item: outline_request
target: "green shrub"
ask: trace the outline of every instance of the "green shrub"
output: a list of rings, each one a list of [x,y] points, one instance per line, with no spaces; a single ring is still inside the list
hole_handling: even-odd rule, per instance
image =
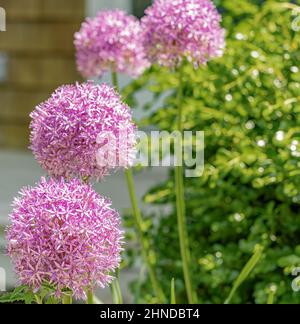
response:
[[[219,1],[224,17],[224,26],[227,30],[227,49],[223,58],[213,61],[206,67],[196,71],[188,64],[184,69],[184,106],[185,130],[205,130],[205,173],[201,178],[185,179],[188,224],[195,286],[201,303],[223,303],[239,273],[251,256],[256,245],[261,244],[266,248],[263,257],[248,279],[239,289],[232,302],[237,303],[265,303],[274,296],[274,303],[300,303],[300,293],[293,292],[291,285],[294,278],[291,273],[300,263],[300,74],[298,66],[300,54],[300,32],[292,30],[292,22],[295,18],[292,13],[292,5],[276,0],[269,1],[226,0]],[[176,290],[178,302],[186,302],[177,234],[173,172],[170,172],[169,179],[150,191],[145,197],[146,202],[156,204],[162,210],[172,210],[168,212],[162,212],[160,216],[148,215],[147,220],[149,224],[148,232],[157,254],[157,271],[165,292],[169,291],[172,277],[176,278]],[[163,98],[163,103],[158,110],[142,122],[142,126],[155,125],[164,130],[174,130],[176,119],[175,90],[170,95],[169,88],[176,89],[177,81],[176,75],[167,71],[160,73],[162,69],[154,68],[140,80],[130,85],[125,91],[137,93],[146,87],[155,93],[153,100],[145,105],[145,110]],[[137,301],[149,300],[152,290],[147,277]],[[135,97],[128,97],[132,104]],[[133,249],[128,255],[135,254]],[[137,282],[134,286],[136,292]]]

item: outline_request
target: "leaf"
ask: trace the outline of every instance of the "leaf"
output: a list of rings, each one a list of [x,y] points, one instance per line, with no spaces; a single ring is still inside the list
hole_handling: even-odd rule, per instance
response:
[[[35,296],[30,290],[27,286],[19,286],[12,292],[5,294],[4,295],[0,297],[0,303],[8,303],[21,302],[25,302],[25,304],[32,304],[35,300]]]
[[[262,256],[263,251],[263,247],[259,245],[258,245],[255,250],[256,250],[254,254],[248,262],[243,269],[235,282],[231,291],[228,297],[225,302],[225,304],[229,304],[237,290],[248,277],[255,267],[260,260]]]
[[[279,259],[278,258],[277,264],[278,262],[278,266],[283,267],[281,268],[292,266],[296,266],[300,265],[300,257],[296,255],[288,255],[290,256],[283,257]]]
[[[32,292],[28,291],[24,294],[24,300],[25,304],[32,304],[35,300],[35,296]]]

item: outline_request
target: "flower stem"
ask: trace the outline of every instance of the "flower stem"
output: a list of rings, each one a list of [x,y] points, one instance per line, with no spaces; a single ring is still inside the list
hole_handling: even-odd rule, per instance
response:
[[[125,171],[125,172],[131,201],[135,223],[136,228],[138,233],[138,237],[141,245],[142,245],[142,253],[148,269],[150,278],[152,285],[157,297],[161,303],[165,301],[165,297],[156,277],[153,261],[151,259],[151,254],[154,254],[150,249],[150,245],[147,239],[144,234],[143,222],[140,211],[138,205],[135,193],[134,180],[132,171],[129,169]]]
[[[125,172],[130,199],[132,207],[134,220],[136,229],[137,230],[138,238],[142,248],[142,255],[145,262],[147,266],[151,282],[155,293],[157,298],[160,303],[165,303],[165,296],[163,292],[157,279],[152,255],[154,254],[150,247],[150,244],[145,234],[141,212],[138,205],[138,201],[136,195],[135,185],[134,180],[133,173],[131,169],[127,169]],[[117,91],[120,91],[119,87],[117,74],[114,72],[112,72],[112,80],[113,84]]]
[[[72,304],[73,300],[72,302],[72,295],[70,294],[65,294],[67,295],[63,296],[62,300],[62,304]]]
[[[171,283],[171,304],[174,304],[172,305],[176,304],[176,300],[175,285],[175,278],[172,278]]]
[[[119,93],[120,91],[118,77],[117,73],[113,71],[112,71],[111,75],[112,79],[112,83],[115,88]]]
[[[186,209],[185,205],[184,184],[184,176],[183,171],[184,171],[182,166],[175,166],[175,176],[176,198],[176,202],[177,216],[179,236],[181,256],[182,260],[184,278],[187,296],[189,304],[194,304],[196,300],[192,287],[192,283],[190,271],[190,253],[187,230],[186,225]],[[179,72],[180,74],[179,85],[177,97],[177,107],[178,111],[177,122],[177,129],[183,136],[183,114],[182,110],[183,94],[183,71],[182,73],[183,68],[181,67]],[[180,150],[180,154],[182,154],[182,150]]]
[[[270,291],[268,297],[267,303],[268,305],[272,305],[274,304],[274,300],[276,292],[274,291]]]
[[[87,304],[94,304],[94,295],[92,290],[90,288],[87,292]]]
[[[112,293],[113,301],[115,304],[123,304],[123,300],[122,293],[120,285],[120,271],[118,268],[116,271],[116,277],[114,281],[112,282],[111,289]]]

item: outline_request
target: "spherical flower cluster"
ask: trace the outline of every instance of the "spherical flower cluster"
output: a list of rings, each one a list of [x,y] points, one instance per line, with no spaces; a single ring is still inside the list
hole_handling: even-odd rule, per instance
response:
[[[132,165],[135,157],[136,127],[133,122],[130,108],[122,102],[120,96],[110,87],[104,84],[98,85],[89,82],[81,84],[63,86],[56,90],[47,101],[39,105],[31,115],[31,148],[36,158],[45,170],[52,176],[70,178],[74,177],[87,178],[93,177],[100,181],[110,170],[122,167],[127,168]]]
[[[225,31],[220,27],[221,18],[214,5],[210,0],[155,0],[153,5],[146,10],[145,15],[142,19],[142,28],[144,32],[143,41],[147,53],[152,62],[173,68],[179,65],[184,58],[192,62],[196,67],[202,64],[206,64],[208,60],[215,57],[222,56],[225,45]]]
[[[13,212],[10,217],[12,223],[8,230],[7,236],[8,244],[8,253],[12,260],[21,283],[30,286],[34,291],[38,291],[43,283],[48,283],[56,287],[56,296],[61,298],[64,290],[69,288],[76,298],[86,298],[86,289],[92,289],[97,285],[103,287],[108,285],[113,280],[111,273],[119,266],[123,235],[120,229],[120,219],[118,213],[112,209],[110,201],[100,196],[88,185],[83,184],[77,179],[66,182],[62,178],[58,181],[42,178],[41,182],[34,188],[24,188],[21,192],[21,198],[15,199]]]
[[[133,16],[129,16],[124,12],[120,10],[114,10],[112,11],[102,11],[94,18],[87,18],[83,24],[80,31],[75,34],[75,45],[77,52],[77,64],[79,72],[86,78],[99,77],[105,72],[112,69],[113,71],[127,74],[134,77],[141,75],[149,65],[141,40],[141,28],[139,20]]]

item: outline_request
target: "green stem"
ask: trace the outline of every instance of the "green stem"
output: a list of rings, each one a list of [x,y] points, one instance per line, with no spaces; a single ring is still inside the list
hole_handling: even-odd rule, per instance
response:
[[[156,276],[153,259],[151,256],[153,253],[150,248],[150,244],[145,234],[141,212],[138,205],[138,201],[136,195],[133,173],[131,169],[127,169],[125,172],[130,199],[132,207],[136,230],[137,230],[138,238],[142,248],[142,255],[145,262],[147,266],[151,282],[155,293],[160,303],[165,303],[165,296],[161,288]],[[112,80],[113,84],[117,91],[121,91],[119,89],[118,78],[116,73],[112,71]]]
[[[139,240],[142,247],[142,251],[143,257],[147,265],[151,282],[154,290],[160,302],[164,302],[165,298],[164,294],[157,280],[155,272],[154,265],[151,259],[151,255],[154,252],[151,252],[150,245],[147,239],[144,234],[143,222],[141,214],[138,205],[135,192],[134,180],[132,170],[129,169],[125,171],[131,203],[132,205],[134,218]]]
[[[119,268],[116,272],[116,277],[114,281],[113,281],[111,286],[113,301],[116,304],[123,304],[123,300],[122,293],[120,285],[120,271]]]
[[[192,283],[190,271],[190,253],[187,230],[186,225],[186,209],[185,205],[184,182],[184,171],[182,166],[175,166],[175,176],[176,198],[177,217],[181,255],[183,267],[183,271],[186,290],[189,304],[194,304],[196,299],[195,298],[192,287]],[[180,72],[179,87],[178,91],[177,100],[178,115],[177,124],[177,129],[183,136],[183,115],[182,111],[183,95],[183,72],[181,67]],[[182,150],[181,152],[177,154],[182,154]]]
[[[93,291],[89,289],[87,292],[87,304],[94,304],[94,296]]]
[[[268,299],[267,304],[269,305],[273,305],[274,303],[275,292],[271,291],[268,296]]]
[[[112,71],[112,75],[111,73],[112,79],[112,83],[115,88],[118,92],[120,92],[118,78],[118,76],[116,72]]]
[[[62,304],[72,304],[72,296],[67,294],[62,298]]]
[[[176,279],[172,278],[171,283],[171,304],[174,304],[172,305],[176,304],[176,300],[175,285],[175,280]]]
[[[118,293],[119,299],[119,304],[123,304],[123,299],[121,287],[120,282],[120,269],[117,269],[116,274],[116,288]]]

